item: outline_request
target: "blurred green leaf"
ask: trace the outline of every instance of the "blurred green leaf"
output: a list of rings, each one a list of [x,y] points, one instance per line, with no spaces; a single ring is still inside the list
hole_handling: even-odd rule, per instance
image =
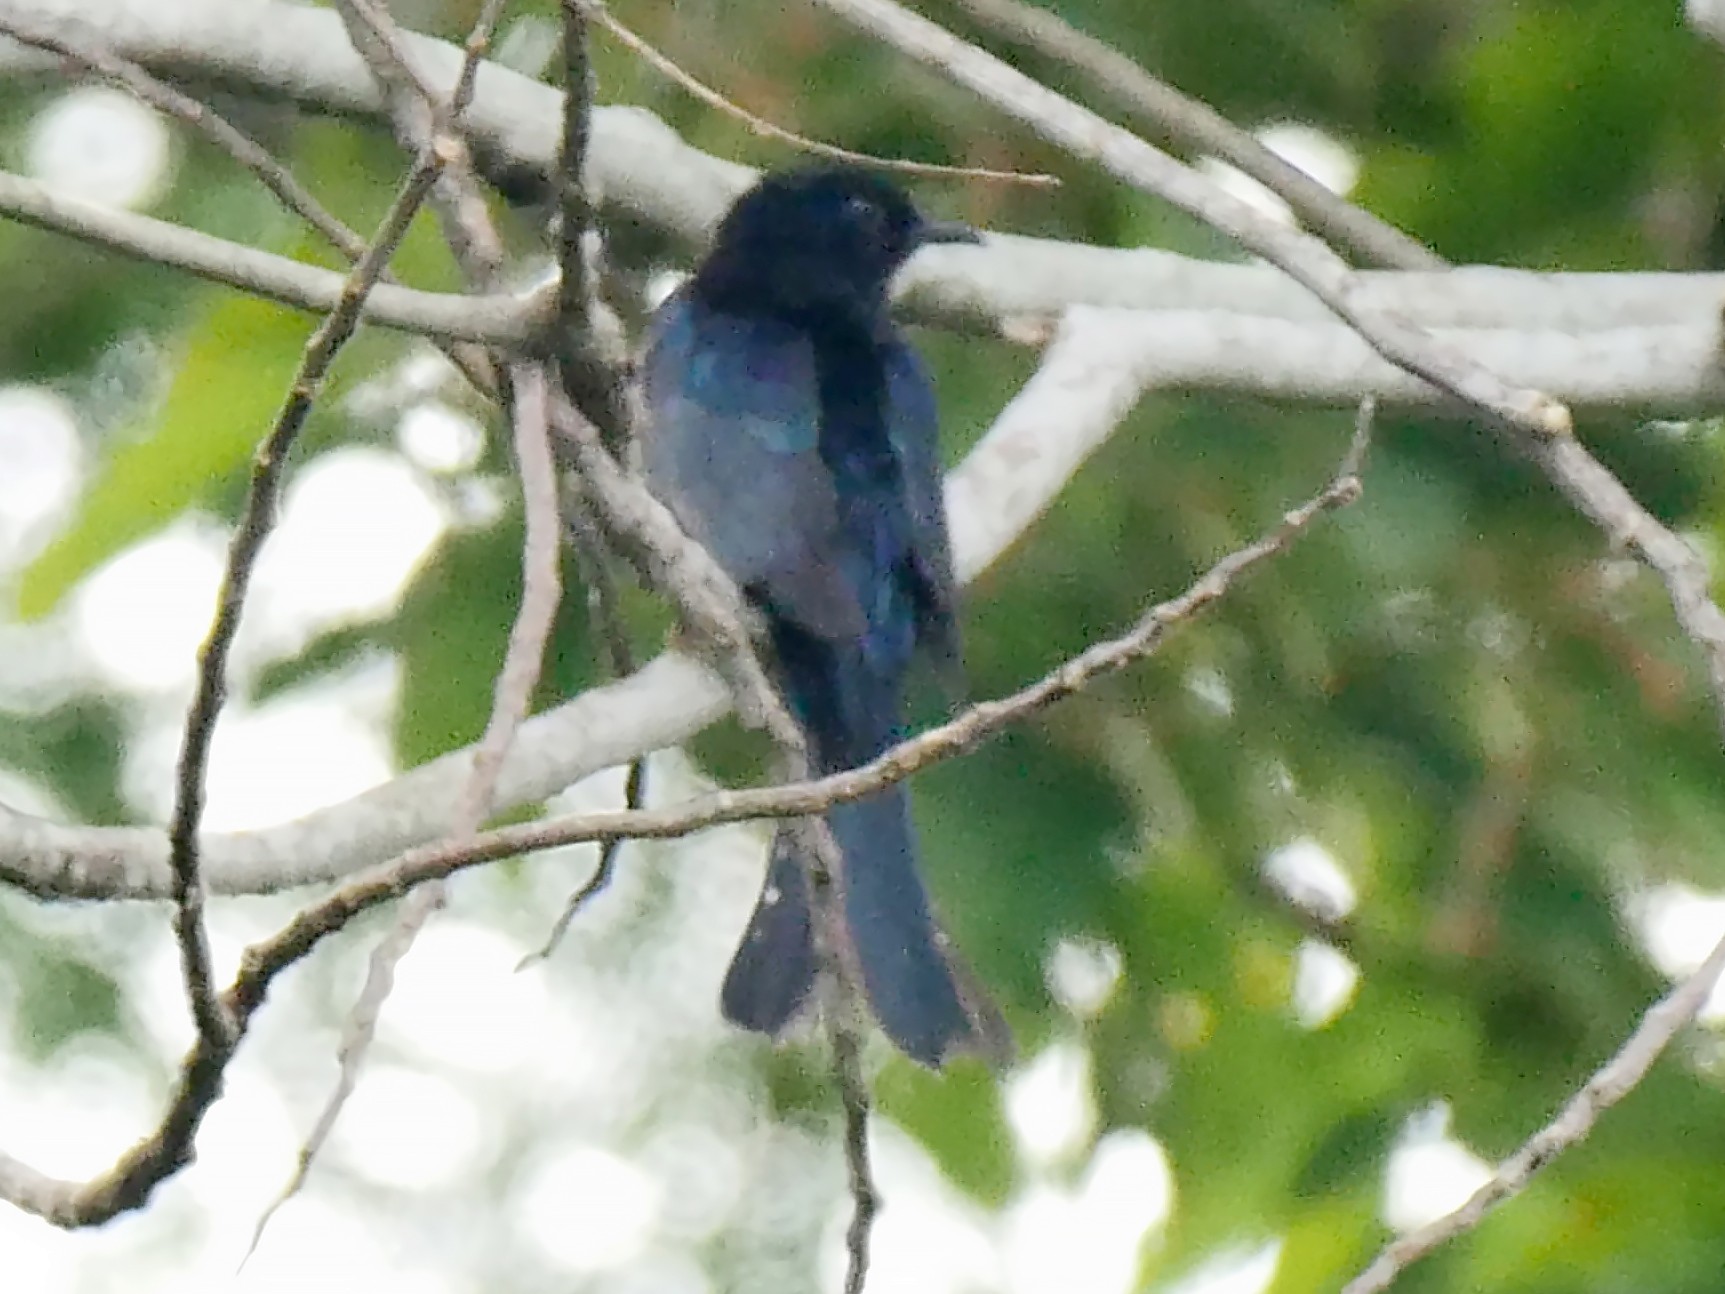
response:
[[[880,1076],[875,1095],[880,1112],[896,1121],[921,1142],[955,1184],[980,1202],[997,1206],[1004,1203],[1017,1178],[1012,1134],[1006,1122],[1000,1088],[985,1068],[976,1061],[957,1062],[937,1076],[906,1061],[896,1061]]]
[[[130,543],[150,533],[207,498],[212,487],[243,468],[274,419],[309,332],[305,321],[268,302],[225,294],[212,300],[206,314],[180,348],[173,383],[152,431],[114,443],[82,499],[76,519],[25,569],[18,583],[17,611],[26,621],[46,615],[78,580]]]

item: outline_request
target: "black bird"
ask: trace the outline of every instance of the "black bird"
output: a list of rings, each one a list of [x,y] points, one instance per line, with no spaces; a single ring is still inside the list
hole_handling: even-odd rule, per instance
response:
[[[711,552],[766,620],[778,682],[809,738],[815,771],[829,774],[868,762],[900,738],[905,681],[918,648],[950,671],[960,666],[952,571],[941,489],[934,394],[922,364],[888,314],[888,282],[915,250],[930,243],[981,241],[967,227],[925,221],[895,185],[858,167],[819,165],[767,176],[733,205],[694,276],[657,312],[644,369],[649,421],[643,447],[648,482],[688,532]],[[905,789],[896,787],[828,811],[827,818],[844,859],[840,885],[846,949],[880,1025],[904,1054],[932,1067],[965,1050],[1001,1060],[1011,1048],[1003,1020],[950,956],[917,871],[915,838]],[[741,1026],[777,1035],[805,1005],[816,979],[809,889],[788,832],[774,843],[768,879],[722,990],[723,1012]]]

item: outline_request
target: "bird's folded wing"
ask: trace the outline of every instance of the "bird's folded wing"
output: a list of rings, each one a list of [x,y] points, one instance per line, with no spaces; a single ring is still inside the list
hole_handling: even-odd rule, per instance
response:
[[[782,326],[707,311],[674,297],[658,314],[644,375],[649,417],[642,449],[649,483],[690,534],[707,548],[732,578],[772,608],[822,638],[857,639],[867,628],[866,612],[840,565],[837,503],[831,476],[818,451],[820,400],[812,350],[805,338]]]

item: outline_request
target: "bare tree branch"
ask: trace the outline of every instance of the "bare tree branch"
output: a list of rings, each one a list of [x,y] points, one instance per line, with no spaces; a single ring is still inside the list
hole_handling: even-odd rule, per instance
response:
[[[227,894],[264,893],[341,880],[381,858],[449,833],[455,802],[472,763],[471,747],[448,754],[347,801],[274,828],[207,835],[200,848],[211,892]],[[642,752],[675,744],[729,712],[723,684],[711,670],[687,656],[667,652],[626,679],[600,687],[525,722],[498,776],[497,811],[538,803],[592,772],[631,760]],[[89,827],[56,823],[0,807],[0,880],[42,898],[111,899],[165,899],[170,891],[165,832],[159,827]]]
[[[591,20],[602,26],[617,40],[655,70],[713,109],[742,123],[756,135],[783,143],[809,154],[913,176],[941,178],[960,178],[1058,188],[1059,178],[1048,174],[933,164],[857,152],[804,136],[779,126],[741,107],[697,79],[621,22],[599,0],[583,0],[580,6]]]
[[[1341,1294],[1381,1294],[1409,1267],[1452,1239],[1474,1228],[1491,1210],[1522,1192],[1543,1167],[1588,1136],[1600,1116],[1635,1089],[1682,1029],[1695,1019],[1725,968],[1725,939],[1721,939],[1698,968],[1644,1013],[1636,1029],[1613,1057],[1597,1070],[1553,1118],[1498,1167],[1490,1179],[1456,1210],[1403,1236],[1388,1245],[1361,1274],[1344,1286]]]
[[[858,1029],[854,1020],[852,1029],[833,1029],[833,1047],[844,1125],[843,1141],[847,1171],[847,1187],[852,1200],[852,1216],[845,1233],[847,1264],[843,1288],[845,1294],[862,1294],[869,1266],[870,1241],[881,1202],[873,1177],[868,1144],[870,1092],[863,1078]]]
[[[628,416],[620,375],[623,357],[609,355],[602,323],[609,325],[598,288],[599,237],[586,171],[594,93],[587,8],[579,3],[562,5],[563,135],[557,172],[559,273],[557,325],[552,345],[565,395],[573,407],[581,409],[624,451]],[[621,679],[637,668],[611,572],[612,555],[581,481],[571,478],[566,495],[568,537],[586,590],[589,623],[612,675]],[[583,905],[609,885],[624,843],[622,837],[600,841],[598,862],[592,875],[570,895],[540,950],[521,959],[521,968],[552,955]],[[625,784],[625,807],[638,810],[645,803],[648,760],[644,753],[631,760]]]
[[[412,154],[434,147],[445,162],[429,202],[438,213],[444,236],[472,289],[492,287],[503,269],[503,251],[475,177],[461,119],[471,102],[478,72],[502,7],[501,0],[486,0],[463,46],[463,58],[446,103],[440,88],[417,67],[413,51],[386,10],[371,0],[337,0],[335,7],[382,93],[399,143]]]
[[[1132,108],[1179,144],[1214,155],[1278,194],[1309,229],[1331,244],[1350,249],[1370,263],[1392,268],[1438,270],[1446,267],[1442,259],[1418,241],[1333,192],[1206,105],[1159,80],[1116,49],[1067,23],[1058,13],[1017,0],[958,0],[960,7],[989,29],[1076,69],[1106,95]]]
[[[305,310],[326,313],[339,306],[345,280],[340,273],[291,260],[136,213],[118,210],[52,191],[23,177],[0,172],[0,214],[43,228]],[[477,296],[426,292],[380,283],[369,296],[360,317],[371,322],[446,339],[520,345],[530,334],[535,311],[529,299],[508,295]]]
[[[232,539],[212,630],[199,652],[197,680],[177,768],[175,803],[168,832],[171,896],[176,908],[175,933],[181,952],[186,985],[200,1038],[211,1052],[229,1049],[232,1026],[216,997],[203,918],[204,882],[200,871],[198,833],[204,802],[204,785],[210,747],[225,694],[227,656],[237,632],[253,568],[274,522],[287,457],[336,354],[358,325],[360,304],[393,254],[440,166],[435,156],[428,154],[407,178],[372,243],[347,279],[342,301],[312,336],[274,427],[257,450],[246,506]]]
[[[524,364],[511,367],[513,445],[523,493],[524,517],[521,602],[509,638],[504,663],[495,682],[494,701],[487,728],[474,752],[472,775],[463,790],[452,834],[460,836],[476,831],[491,812],[502,765],[529,710],[561,599],[560,544],[561,529],[557,480],[550,435],[550,400],[542,368]]]

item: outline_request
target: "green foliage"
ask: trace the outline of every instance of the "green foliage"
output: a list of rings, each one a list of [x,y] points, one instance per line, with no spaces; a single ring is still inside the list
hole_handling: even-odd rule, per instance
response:
[[[0,917],[0,932],[19,969],[19,1007],[11,1022],[9,1050],[34,1063],[41,1063],[80,1033],[117,1033],[121,1024],[120,993],[114,980],[75,955],[61,942],[31,938]]]
[[[939,1078],[905,1061],[895,1062],[876,1084],[876,1107],[918,1139],[955,1184],[980,1201],[996,1205],[1004,1203],[1017,1178],[1010,1132],[1001,1103],[999,1088],[982,1065],[973,1060],[957,1061]]]
[[[210,487],[243,469],[277,409],[304,343],[305,324],[269,302],[229,295],[215,299],[205,319],[187,333],[172,387],[154,432],[116,445],[107,456],[98,477],[87,487],[76,524],[64,530],[24,573],[18,585],[18,612],[27,620],[48,613],[73,584],[119,550],[205,500]]]
[[[76,696],[36,714],[8,715],[6,724],[0,726],[0,766],[18,771],[52,788],[71,813],[86,822],[113,824],[126,820],[117,789],[123,729],[120,715],[105,699],[93,696]]]
[[[405,765],[417,764],[479,738],[492,705],[491,682],[503,662],[509,628],[520,593],[520,533],[519,521],[482,532],[457,535],[446,541],[413,586],[395,621],[380,632],[381,642],[394,648],[402,665],[402,687],[395,734],[396,749]],[[541,680],[540,695],[555,701],[571,696],[599,679],[579,588],[562,601]]]

